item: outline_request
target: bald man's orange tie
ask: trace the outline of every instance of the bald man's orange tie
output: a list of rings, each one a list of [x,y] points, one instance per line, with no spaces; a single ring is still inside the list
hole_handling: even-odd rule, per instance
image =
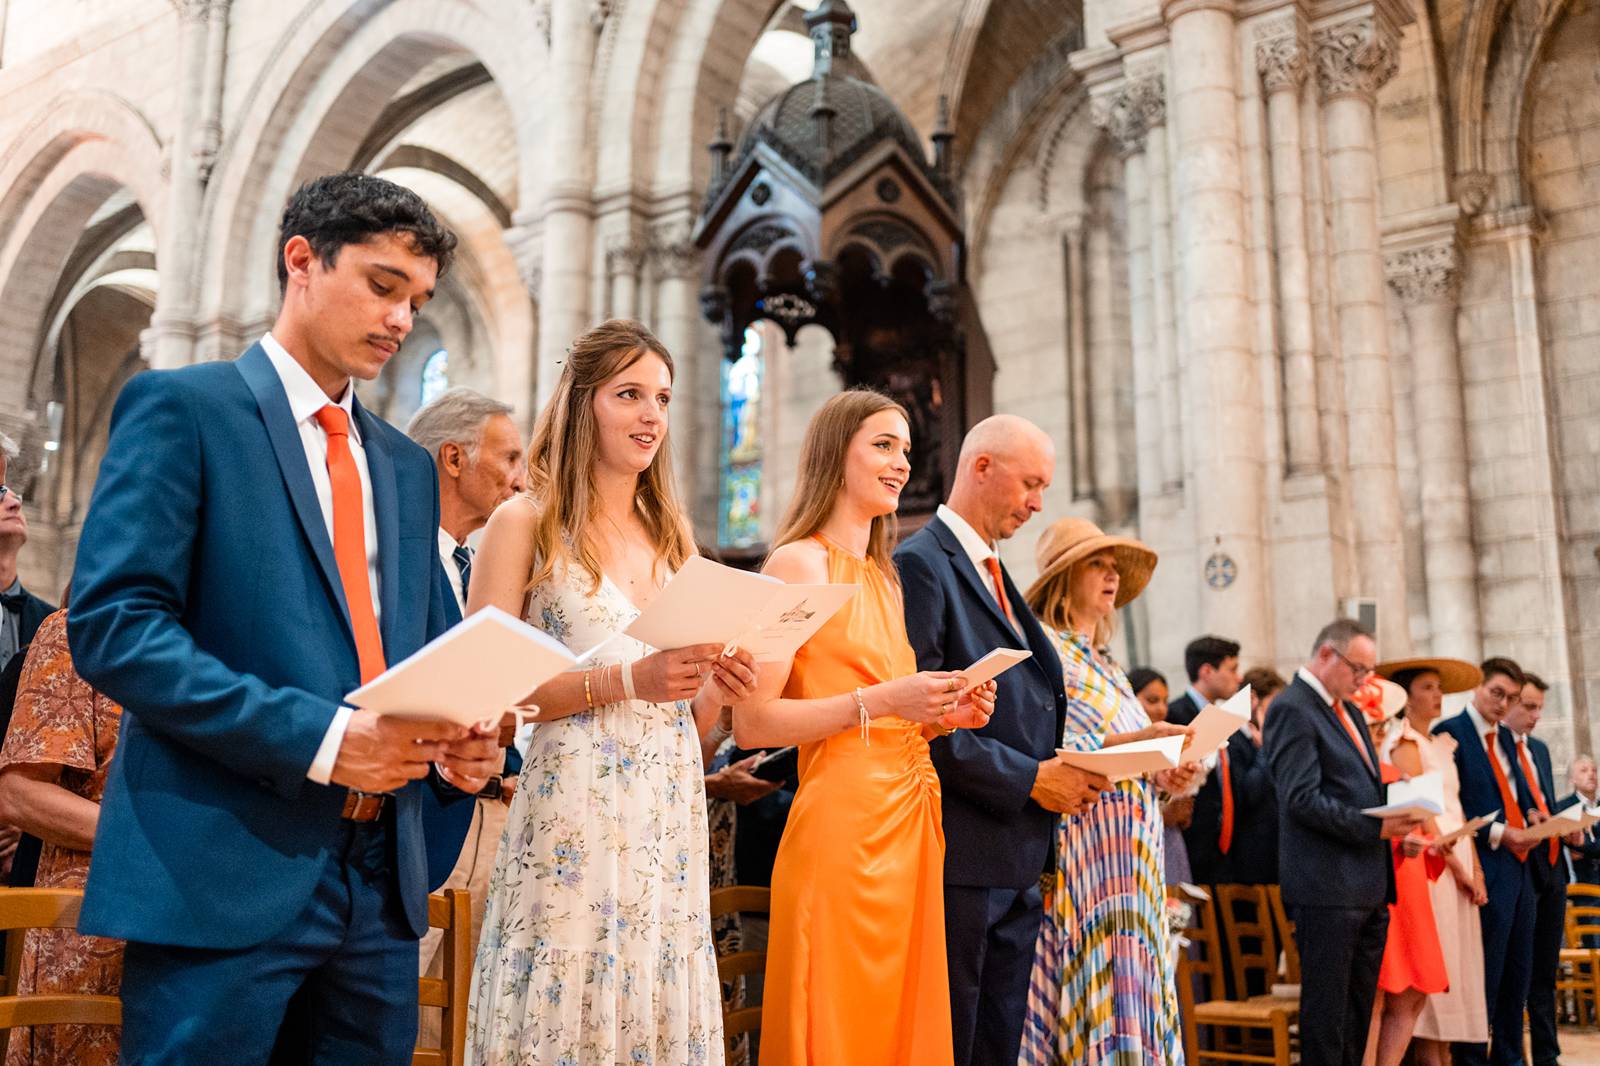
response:
[[[385,670],[385,659],[371,592],[365,534],[365,523],[362,487],[357,466],[349,445],[348,413],[341,407],[329,404],[316,411],[315,417],[328,436],[327,466],[332,492],[334,554],[348,607],[358,655],[361,681],[364,685]]]

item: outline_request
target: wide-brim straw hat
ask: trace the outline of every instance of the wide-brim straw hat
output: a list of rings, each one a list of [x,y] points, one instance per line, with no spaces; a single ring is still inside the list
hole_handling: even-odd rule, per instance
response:
[[[1440,677],[1442,691],[1447,694],[1466,691],[1476,688],[1482,679],[1481,669],[1468,661],[1447,657],[1433,658],[1410,658],[1379,663],[1375,671],[1379,676],[1392,679],[1398,674],[1414,671],[1432,671]]]
[[[1028,589],[1025,600],[1037,611],[1041,606],[1039,600],[1049,583],[1079,561],[1108,548],[1112,549],[1120,580],[1115,606],[1119,608],[1136,598],[1147,586],[1157,561],[1157,552],[1141,542],[1127,537],[1108,535],[1093,522],[1082,518],[1064,518],[1050,525],[1040,538],[1036,550],[1039,576]]]

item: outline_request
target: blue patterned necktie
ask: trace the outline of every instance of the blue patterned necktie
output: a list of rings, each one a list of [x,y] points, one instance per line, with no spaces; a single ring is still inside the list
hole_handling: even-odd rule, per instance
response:
[[[469,587],[470,575],[472,563],[472,554],[470,549],[462,545],[457,545],[452,550],[452,556],[459,572],[460,576],[463,598],[465,598]]]

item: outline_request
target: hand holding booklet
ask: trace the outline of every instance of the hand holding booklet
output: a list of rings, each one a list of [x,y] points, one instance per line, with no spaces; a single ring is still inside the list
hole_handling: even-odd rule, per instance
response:
[[[1421,774],[1408,780],[1396,781],[1388,786],[1386,805],[1363,809],[1362,813],[1377,818],[1409,816],[1423,818],[1443,814],[1445,808],[1442,775],[1437,771]]]
[[[1077,768],[1100,774],[1112,781],[1132,779],[1149,772],[1157,772],[1177,767],[1185,739],[1183,734],[1130,742],[1092,751],[1081,751],[1058,749],[1057,754],[1063,761]]]
[[[1001,648],[996,648],[965,669],[959,672],[967,683],[965,691],[970,691],[995,678],[1000,674],[1031,657],[1032,651]]]
[[[1540,823],[1527,825],[1525,831],[1533,840],[1542,840],[1561,836],[1587,829],[1600,821],[1600,815],[1580,812],[1569,808],[1552,816]]]
[[[784,661],[791,656],[858,591],[855,584],[788,584],[769,577],[728,567],[698,556],[690,558],[624,633],[663,651],[709,642],[750,652],[757,662]]]
[[[447,720],[469,727],[497,718],[555,675],[573,667],[589,655],[576,656],[562,644],[498,608],[486,607],[348,695],[345,700],[353,706],[401,718]]]
[[[1193,733],[1183,754],[1183,762],[1198,762],[1220,749],[1234,733],[1246,726],[1250,720],[1250,687],[1242,684],[1236,694],[1220,704],[1208,704],[1191,722]]]

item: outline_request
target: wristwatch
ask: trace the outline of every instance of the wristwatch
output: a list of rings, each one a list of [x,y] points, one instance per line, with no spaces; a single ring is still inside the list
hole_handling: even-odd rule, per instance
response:
[[[514,776],[498,774],[493,774],[487,780],[482,788],[475,794],[477,798],[496,799],[509,803],[516,791],[517,780]]]

